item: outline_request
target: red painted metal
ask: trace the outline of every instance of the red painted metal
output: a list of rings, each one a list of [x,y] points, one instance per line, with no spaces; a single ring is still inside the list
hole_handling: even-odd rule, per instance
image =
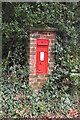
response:
[[[48,72],[48,52],[49,44],[49,40],[47,39],[37,39],[37,43],[36,48],[37,46],[36,53],[36,74],[47,74]]]

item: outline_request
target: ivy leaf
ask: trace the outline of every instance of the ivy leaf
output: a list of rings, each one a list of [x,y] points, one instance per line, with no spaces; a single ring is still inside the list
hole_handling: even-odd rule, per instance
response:
[[[65,91],[68,90],[68,86],[64,86],[64,89]]]
[[[69,105],[70,105],[70,101],[69,98],[66,98],[65,103]]]
[[[26,89],[26,85],[24,83],[21,87],[25,89]]]

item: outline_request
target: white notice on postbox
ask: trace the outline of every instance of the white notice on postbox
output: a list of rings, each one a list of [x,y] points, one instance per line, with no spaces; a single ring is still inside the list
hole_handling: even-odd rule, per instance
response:
[[[40,52],[40,60],[43,61],[44,59],[44,52]]]

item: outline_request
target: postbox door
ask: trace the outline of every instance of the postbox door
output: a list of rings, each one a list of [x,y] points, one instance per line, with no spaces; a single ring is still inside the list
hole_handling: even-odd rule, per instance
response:
[[[37,48],[37,53],[36,66],[36,74],[47,74],[48,72],[48,45],[43,44],[45,45],[41,44],[43,45],[38,45]],[[43,43],[45,42],[44,40]]]

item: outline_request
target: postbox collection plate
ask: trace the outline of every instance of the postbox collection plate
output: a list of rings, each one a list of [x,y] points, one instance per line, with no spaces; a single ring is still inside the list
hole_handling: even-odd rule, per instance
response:
[[[37,39],[36,52],[36,74],[48,74],[48,52],[49,44],[49,40],[47,39]]]

